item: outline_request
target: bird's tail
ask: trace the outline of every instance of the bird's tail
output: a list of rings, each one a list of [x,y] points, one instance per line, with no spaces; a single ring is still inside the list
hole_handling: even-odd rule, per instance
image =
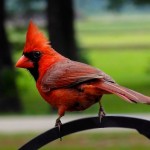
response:
[[[144,95],[139,93],[132,90],[119,85],[114,83],[108,82],[101,82],[99,86],[98,87],[103,90],[116,95],[122,98],[127,101],[133,103],[131,102],[138,103],[143,103],[150,104],[150,97]]]

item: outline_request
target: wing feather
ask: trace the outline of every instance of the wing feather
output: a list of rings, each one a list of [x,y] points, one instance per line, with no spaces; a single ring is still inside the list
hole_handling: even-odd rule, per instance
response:
[[[80,83],[83,82],[94,79],[103,79],[101,78],[107,79],[107,81],[115,82],[114,81],[114,80],[110,78],[110,77],[100,70],[86,64],[74,61],[68,59],[66,60],[60,61],[55,64],[50,68],[49,68],[45,74],[42,79],[42,87],[47,87],[50,89],[58,88],[69,87]]]
[[[146,96],[142,94],[132,90],[124,87],[117,84],[112,83],[108,82],[101,82],[99,86],[97,86],[101,89],[105,90],[118,96],[122,98],[127,101],[133,103],[131,102],[138,103],[143,103],[150,104],[150,97]]]

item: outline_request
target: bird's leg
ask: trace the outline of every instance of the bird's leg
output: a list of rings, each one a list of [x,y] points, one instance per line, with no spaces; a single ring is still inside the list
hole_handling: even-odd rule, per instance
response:
[[[60,141],[62,141],[61,132],[61,126],[62,124],[60,119],[61,117],[60,115],[56,120],[55,127],[58,127],[59,131],[59,135]]]
[[[100,120],[100,124],[101,122],[103,117],[106,115],[102,106],[101,102],[99,100],[99,106],[100,106],[98,115]]]
[[[60,119],[63,115],[64,116],[66,108],[67,107],[61,106],[60,106],[58,110],[59,117],[56,119],[55,127],[58,127],[59,131],[59,135],[60,141],[62,141],[61,132],[61,128],[62,124]]]

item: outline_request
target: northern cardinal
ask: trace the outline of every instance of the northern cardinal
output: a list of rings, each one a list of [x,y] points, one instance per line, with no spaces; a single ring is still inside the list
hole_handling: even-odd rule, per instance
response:
[[[36,86],[39,92],[44,99],[52,106],[58,109],[59,116],[56,120],[56,126],[60,126],[61,124],[60,118],[65,115],[65,111],[79,111],[84,110],[88,108],[92,105],[99,102],[100,106],[99,114],[100,120],[105,114],[101,105],[100,100],[104,94],[114,94],[129,102],[142,103],[150,104],[150,97],[146,96],[117,84],[110,76],[106,74],[102,71],[89,65],[79,62],[71,60],[63,56],[54,50],[51,46],[48,40],[39,30],[35,24],[31,21],[30,21],[26,37],[26,42],[24,48],[23,53],[21,57],[16,64],[16,67],[25,68],[31,73],[34,78],[36,82]]]

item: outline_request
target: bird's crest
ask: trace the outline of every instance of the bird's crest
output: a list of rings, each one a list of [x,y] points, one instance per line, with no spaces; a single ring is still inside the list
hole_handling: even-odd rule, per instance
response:
[[[43,50],[49,48],[50,46],[48,39],[46,38],[42,32],[41,32],[33,21],[30,21],[27,32],[26,37],[26,42],[24,48],[24,52],[29,52],[35,50],[41,50],[39,49]]]

